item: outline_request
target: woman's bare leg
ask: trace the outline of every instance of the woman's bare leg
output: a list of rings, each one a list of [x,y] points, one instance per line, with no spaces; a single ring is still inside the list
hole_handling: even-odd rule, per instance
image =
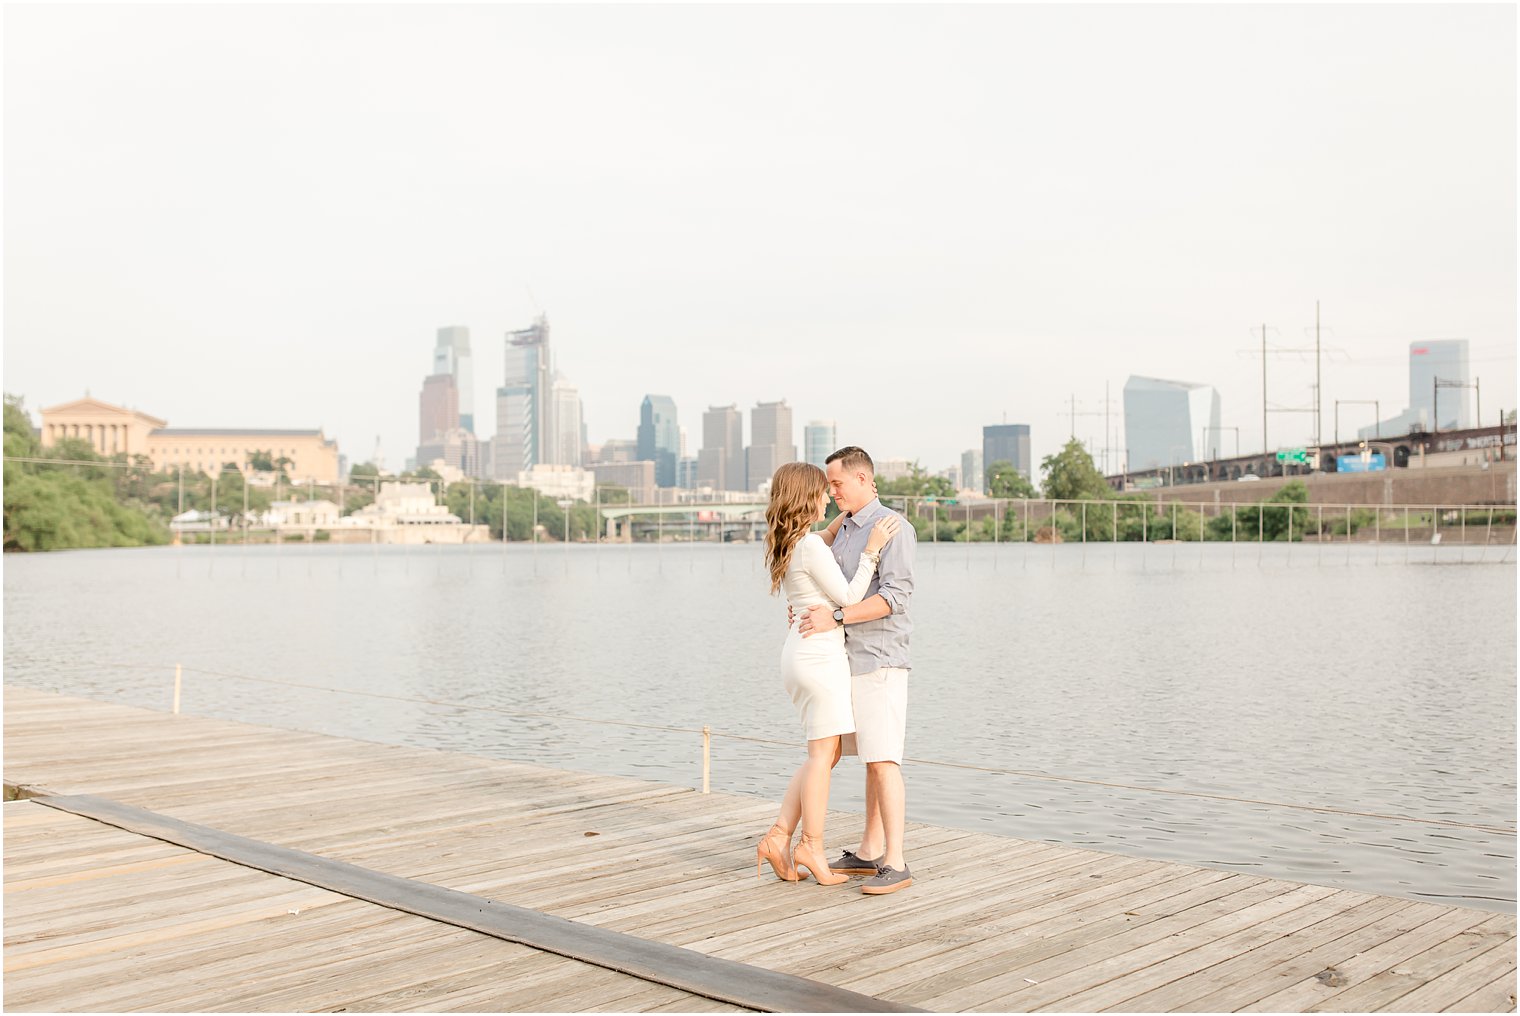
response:
[[[805,766],[799,768],[790,781],[776,821],[757,845],[757,875],[762,871],[765,863],[770,863],[778,878],[787,881],[798,881],[800,877],[792,861],[792,836],[800,819],[801,809],[801,789]]]
[[[806,762],[793,773],[783,798],[775,825],[785,831],[789,841],[802,819],[802,787],[806,774]]]
[[[782,829],[789,838],[794,834],[802,818],[802,789],[808,773],[808,763],[806,762],[794,772],[785,792],[774,828]],[[830,769],[835,768],[842,757],[842,743],[836,738],[836,746],[829,764]]]
[[[827,737],[808,741],[808,759],[796,774],[801,777],[799,791],[801,810],[802,838],[793,853],[793,863],[806,867],[820,884],[833,885],[848,881],[846,876],[834,874],[829,868],[823,853],[823,838],[827,812],[831,770],[840,757],[840,736]]]
[[[770,862],[777,875],[785,880],[794,880],[798,875],[791,861],[793,836],[802,818],[803,787],[809,778],[812,755],[810,743],[809,759],[795,771],[784,794],[776,821],[757,847],[757,862]],[[830,770],[841,760],[842,747],[836,737],[836,746],[829,763]],[[825,810],[827,798],[825,789]]]

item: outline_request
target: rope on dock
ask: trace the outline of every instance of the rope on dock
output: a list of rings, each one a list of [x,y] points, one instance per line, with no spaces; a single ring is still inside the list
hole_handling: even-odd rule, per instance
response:
[[[1462,829],[1504,836],[1517,836],[1517,829],[1494,824],[1383,813],[1248,798],[1225,794],[1132,784],[1001,767],[991,767],[961,762],[905,757],[903,761],[915,764],[1008,776],[1047,782],[1063,783],[1316,813]],[[332,688],[285,680],[184,667],[183,671],[209,676],[306,690],[453,709],[488,712],[512,717],[535,718],[634,728],[713,737],[795,750],[802,746],[795,742],[727,732],[709,727],[697,728],[580,716],[572,714],[513,710],[492,706],[360,690]],[[99,662],[92,665],[126,669],[161,670],[157,665]]]
[[[34,803],[247,867],[399,911],[615,971],[692,994],[762,1012],[923,1012],[916,1008],[809,979],[734,961],[395,875],[237,835],[91,795],[33,797]]]

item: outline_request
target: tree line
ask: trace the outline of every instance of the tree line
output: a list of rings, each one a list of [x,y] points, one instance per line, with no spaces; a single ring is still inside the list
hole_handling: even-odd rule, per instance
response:
[[[193,511],[214,515],[233,531],[258,524],[277,500],[330,499],[347,515],[373,503],[382,476],[372,462],[354,465],[345,484],[312,486],[291,483],[289,459],[264,450],[251,452],[247,463],[224,462],[217,471],[155,471],[146,455],[101,455],[84,439],[64,438],[44,449],[21,397],[7,394],[4,401],[4,550],[29,551],[161,545],[171,541],[170,521],[179,513]],[[532,540],[535,515],[545,539],[563,539],[565,513],[556,500],[529,489],[491,484],[445,483],[434,470],[423,468],[385,479],[428,482],[454,515],[488,525],[493,539]],[[594,507],[578,501],[569,511],[569,534],[572,541],[594,538],[600,528]],[[602,504],[628,503],[627,489],[603,485],[597,495]],[[270,485],[249,483],[240,464],[273,476]],[[26,459],[47,459],[70,464],[18,461]]]
[[[998,516],[968,520],[954,500],[956,494],[947,478],[929,475],[915,462],[908,476],[880,482],[877,490],[884,500],[915,499],[908,515],[920,540],[935,542],[1015,542],[1039,539],[1066,542],[1132,542],[1165,540],[1206,541],[1300,540],[1316,528],[1308,506],[1308,488],[1300,481],[1289,483],[1261,504],[1239,506],[1234,513],[1206,519],[1198,512],[1176,503],[1161,504],[1143,492],[1115,492],[1080,442],[1072,438],[1058,452],[1041,460],[1039,489],[1007,460],[989,463],[983,472],[989,497],[1008,502]],[[1028,523],[1022,502],[1037,499],[1052,501],[1099,501],[1116,503],[1116,509],[1060,505]],[[1368,513],[1337,522],[1341,532],[1372,524],[1372,515]]]

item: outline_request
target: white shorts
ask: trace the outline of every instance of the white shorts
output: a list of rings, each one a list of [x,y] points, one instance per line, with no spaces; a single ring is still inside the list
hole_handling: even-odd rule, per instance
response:
[[[865,763],[887,761],[902,764],[905,744],[908,670],[899,668],[882,668],[875,671],[851,676],[852,703],[856,733],[843,735],[842,753],[858,755]]]

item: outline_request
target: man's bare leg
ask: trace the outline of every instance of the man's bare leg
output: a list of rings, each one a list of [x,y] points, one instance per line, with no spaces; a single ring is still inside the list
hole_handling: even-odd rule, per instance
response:
[[[900,767],[896,762],[885,761],[868,763],[868,787],[875,785],[876,821],[884,839],[869,845],[880,846],[882,852],[863,856],[880,857],[883,865],[901,870],[905,867],[903,852],[905,821],[905,787]],[[868,836],[871,828],[869,797],[867,822]]]
[[[880,859],[884,853],[886,840],[880,804],[880,778],[876,763],[868,763],[866,769],[865,808],[865,820],[863,833],[856,855],[865,860],[873,860]]]

